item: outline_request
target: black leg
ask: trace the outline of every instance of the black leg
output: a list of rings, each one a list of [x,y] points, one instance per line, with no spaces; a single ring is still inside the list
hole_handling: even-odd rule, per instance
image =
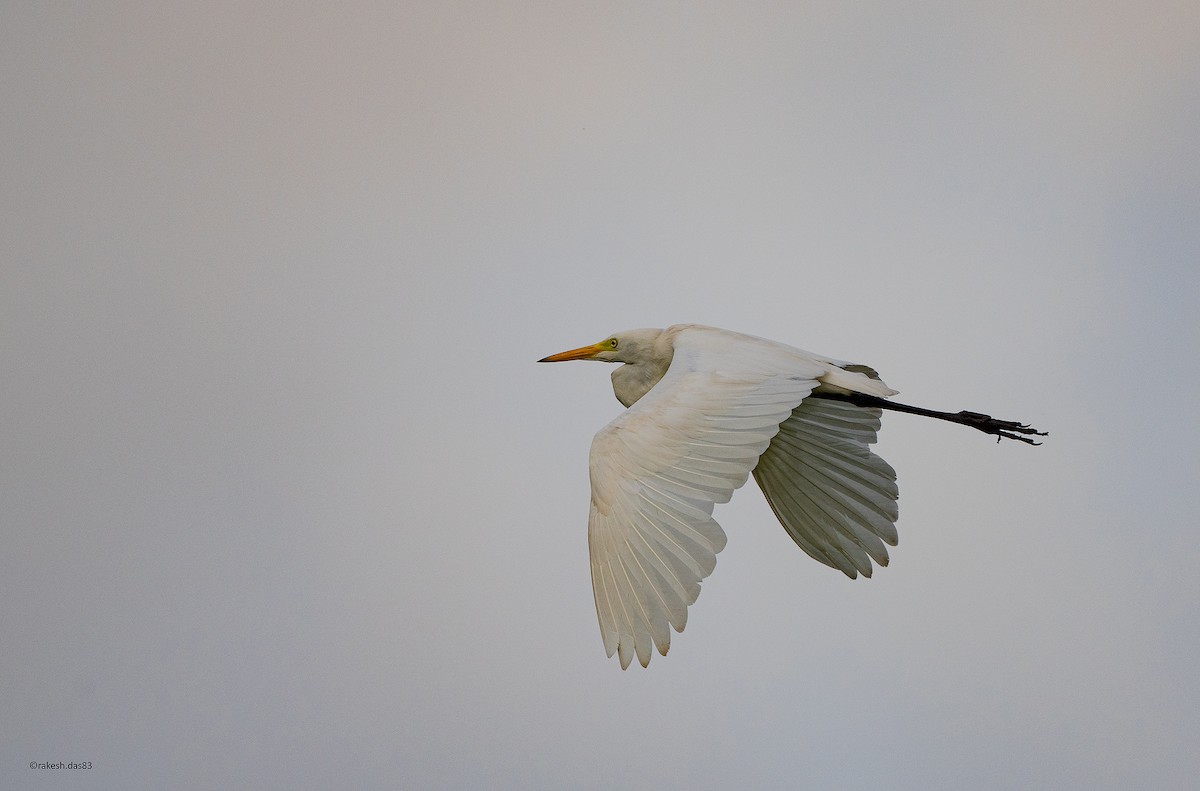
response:
[[[861,407],[873,407],[929,417],[956,423],[974,428],[988,434],[996,435],[998,443],[1003,437],[1024,442],[1033,445],[1041,445],[1030,436],[1047,436],[1048,432],[1038,431],[1027,424],[1011,421],[997,419],[985,414],[967,411],[952,413],[935,411],[891,401],[874,396],[862,394],[813,393],[811,397],[817,397],[847,402]]]

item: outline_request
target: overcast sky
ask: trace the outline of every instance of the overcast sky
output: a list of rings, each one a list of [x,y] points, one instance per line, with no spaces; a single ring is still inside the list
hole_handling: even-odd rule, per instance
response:
[[[1200,269],[1200,5],[1184,3],[451,3],[4,3],[0,10],[0,503],[0,784],[6,788],[888,788],[1193,788],[1200,768],[1200,575],[1196,574]],[[886,415],[878,449],[900,475],[900,544],[875,579],[851,581],[795,548],[751,482],[716,513],[730,540],[669,656],[625,672],[603,654],[587,565],[588,444],[618,412],[604,365],[534,365],[534,359],[630,328],[681,322],[726,326],[876,367],[907,403],[1029,421],[1052,434],[1038,449],[906,415]],[[30,770],[29,762],[91,761],[92,770]]]

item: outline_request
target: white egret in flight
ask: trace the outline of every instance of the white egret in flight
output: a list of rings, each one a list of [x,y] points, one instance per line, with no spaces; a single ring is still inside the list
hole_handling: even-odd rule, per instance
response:
[[[605,649],[627,669],[634,654],[647,667],[654,648],[666,655],[672,627],[682,633],[688,613],[727,538],[711,515],[715,504],[728,501],[751,473],[789,536],[811,557],[852,577],[872,574],[872,563],[888,565],[887,545],[895,545],[898,491],[892,466],[871,452],[884,408],[961,423],[996,436],[1036,444],[1029,435],[1045,435],[1023,424],[972,412],[940,413],[885,400],[894,393],[870,367],[843,362],[749,335],[691,324],[618,333],[595,344],[553,355],[539,361],[591,360],[624,363],[611,373],[615,396],[627,409],[595,435],[590,452],[591,499],[588,532],[594,598]]]

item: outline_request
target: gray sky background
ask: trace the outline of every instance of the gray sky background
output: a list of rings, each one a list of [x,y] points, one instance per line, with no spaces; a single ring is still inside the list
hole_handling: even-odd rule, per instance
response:
[[[0,522],[0,784],[6,788],[1191,788],[1200,769],[1200,577],[1196,572],[1200,268],[1200,6],[1165,3],[591,3],[75,3],[8,2],[0,10],[0,431]],[[624,673],[604,655],[592,603],[585,544],[590,436],[620,411],[602,365],[532,363],[617,330],[692,321],[736,329],[875,366],[908,403],[1022,419],[1052,432],[1038,449],[903,415],[886,416],[879,449],[901,477],[901,541],[890,568],[855,583],[807,558],[778,526],[752,482],[716,513],[731,539],[670,656]],[[92,771],[29,770],[29,761],[92,761]]]

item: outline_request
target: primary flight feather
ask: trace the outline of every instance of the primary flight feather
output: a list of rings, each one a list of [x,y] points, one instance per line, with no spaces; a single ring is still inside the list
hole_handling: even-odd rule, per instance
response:
[[[897,493],[894,469],[868,448],[876,439],[882,409],[894,409],[961,423],[998,436],[1032,442],[1027,435],[1043,435],[1025,425],[972,412],[942,413],[887,401],[894,394],[871,368],[835,360],[761,338],[700,325],[677,325],[664,329],[641,329],[618,333],[598,343],[544,358],[538,362],[589,360],[624,363],[612,372],[614,394],[627,409],[594,437],[590,454],[591,500],[588,533],[593,592],[605,650],[627,668],[634,656],[646,667],[655,649],[666,655],[672,629],[682,632],[688,613],[727,538],[711,514],[716,503],[726,502],[752,473],[781,524],[806,554],[854,578],[888,562],[887,545],[896,545]]]

